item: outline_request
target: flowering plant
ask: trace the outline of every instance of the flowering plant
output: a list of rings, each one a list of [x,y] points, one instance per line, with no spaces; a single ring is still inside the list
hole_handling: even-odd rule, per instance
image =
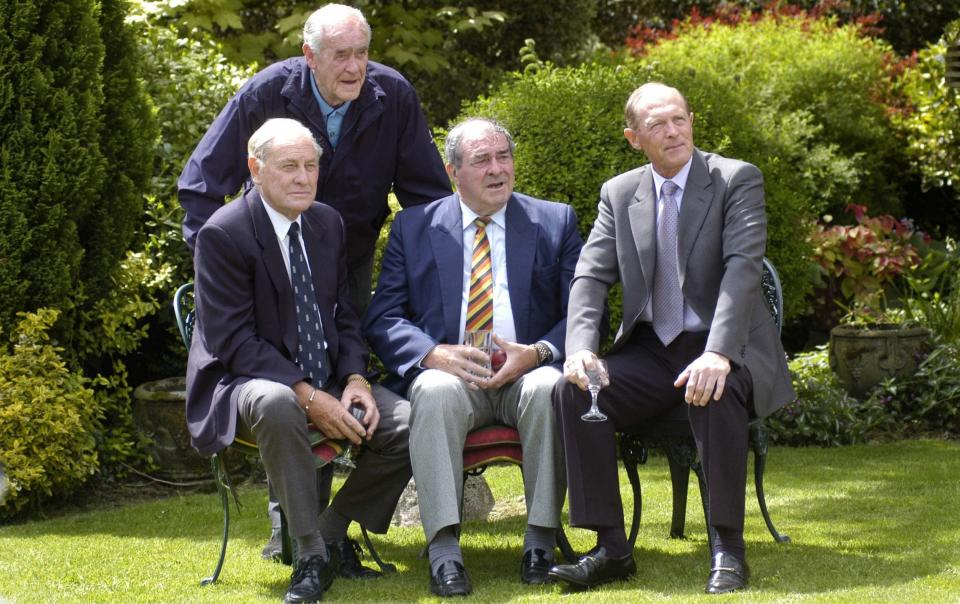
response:
[[[846,323],[873,323],[896,320],[903,315],[888,304],[887,296],[893,290],[896,280],[919,266],[921,257],[918,245],[928,242],[928,236],[915,230],[910,219],[896,219],[890,215],[868,216],[866,206],[851,204],[847,209],[856,219],[857,225],[829,225],[833,218],[827,214],[811,234],[814,260],[819,268],[828,307],[832,304],[847,311],[842,321]]]

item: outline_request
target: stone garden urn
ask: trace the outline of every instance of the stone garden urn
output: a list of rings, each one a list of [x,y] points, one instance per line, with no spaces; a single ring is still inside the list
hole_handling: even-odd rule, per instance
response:
[[[908,327],[897,324],[878,324],[869,326],[855,326],[841,325],[831,329],[829,352],[830,366],[851,395],[862,398],[869,394],[870,390],[885,379],[910,377],[914,374],[920,362],[929,350],[929,331],[921,327]]]
[[[134,391],[133,415],[135,424],[142,434],[151,440],[149,452],[158,469],[155,473],[162,478],[175,481],[195,480],[212,477],[209,460],[200,456],[190,445],[185,416],[185,377],[173,377],[141,384]]]

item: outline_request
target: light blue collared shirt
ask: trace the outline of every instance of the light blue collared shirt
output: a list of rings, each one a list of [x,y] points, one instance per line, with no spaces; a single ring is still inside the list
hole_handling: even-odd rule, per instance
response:
[[[325,119],[327,135],[332,147],[335,149],[338,143],[344,118],[352,101],[347,101],[335,108],[325,101],[319,91],[315,79],[311,74],[310,80],[312,92],[320,107]]]

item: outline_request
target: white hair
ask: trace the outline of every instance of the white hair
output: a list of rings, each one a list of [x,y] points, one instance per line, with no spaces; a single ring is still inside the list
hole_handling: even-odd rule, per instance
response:
[[[322,154],[322,148],[316,140],[311,131],[299,121],[287,118],[272,118],[263,123],[251,136],[248,142],[248,157],[253,158],[261,165],[265,162],[275,140],[279,138],[287,139],[304,138],[310,141],[316,152],[318,159]]]
[[[325,5],[312,13],[305,23],[303,30],[303,42],[308,45],[313,52],[317,53],[321,51],[327,38],[340,32],[347,23],[355,23],[359,25],[366,36],[368,46],[371,39],[372,33],[369,25],[361,11],[353,7],[332,3]]]

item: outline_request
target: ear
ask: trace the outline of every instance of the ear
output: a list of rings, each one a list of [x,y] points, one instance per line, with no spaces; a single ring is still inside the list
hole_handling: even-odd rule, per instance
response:
[[[457,184],[456,168],[451,164],[447,163],[445,166],[446,171],[450,180],[453,184]]]
[[[312,70],[314,66],[316,60],[316,56],[309,45],[305,42],[302,46],[302,51],[308,65]]]
[[[634,149],[642,151],[639,140],[639,134],[634,130],[630,128],[624,128],[623,133],[625,138],[627,139],[629,143]]]
[[[259,186],[260,183],[260,165],[256,158],[252,157],[248,157],[248,168],[250,172],[252,181]]]

